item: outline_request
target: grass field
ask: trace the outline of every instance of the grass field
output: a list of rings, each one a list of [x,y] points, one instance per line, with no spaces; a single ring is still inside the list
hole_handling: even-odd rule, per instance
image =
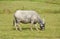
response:
[[[41,1],[43,2],[39,2],[27,1],[26,1],[0,1],[0,39],[60,39],[60,3],[59,5],[60,2],[58,1],[54,3],[56,4],[52,3],[49,3]],[[21,31],[17,31],[13,29],[15,27],[11,25],[14,25],[12,24],[13,18],[13,13],[17,10],[19,9],[26,10],[33,10],[37,11],[40,16],[41,14],[41,18],[45,18],[46,24],[45,30],[43,31],[40,30],[39,32],[34,29],[34,30],[35,31],[30,31],[29,26],[31,24],[20,24],[23,26],[20,26],[24,29],[20,32]],[[32,27],[34,28],[34,26]],[[39,26],[38,25],[38,27],[39,27]]]
[[[60,14],[41,14],[42,17],[45,16],[46,23],[46,27],[45,31],[41,31],[41,29],[39,32],[34,29],[34,31],[32,31],[34,32],[30,31],[29,26],[29,24],[22,24],[22,26],[20,26],[24,29],[21,31],[22,32],[14,30],[12,24],[12,18],[13,20],[12,14],[7,15],[9,14],[0,14],[0,39],[40,39],[40,38],[44,39],[48,38],[46,39],[60,39]],[[2,17],[2,15],[3,15],[3,16]]]

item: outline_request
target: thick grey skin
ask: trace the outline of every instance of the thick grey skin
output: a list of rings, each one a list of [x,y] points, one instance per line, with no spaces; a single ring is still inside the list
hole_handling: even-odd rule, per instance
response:
[[[37,13],[37,12],[30,10],[17,10],[14,15],[14,22],[13,22],[16,28],[16,30],[21,30],[22,30],[20,25],[20,29],[19,29],[19,25],[18,27],[19,23],[23,23],[28,24],[26,23],[31,23],[31,27],[30,28],[33,32],[32,27],[32,25],[37,23],[41,25],[40,26],[41,30],[44,29],[44,22]],[[37,26],[35,25],[36,30],[38,30]]]

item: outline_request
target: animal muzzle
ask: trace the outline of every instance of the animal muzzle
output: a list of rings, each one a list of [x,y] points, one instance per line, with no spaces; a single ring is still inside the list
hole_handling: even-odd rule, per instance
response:
[[[40,26],[40,30],[45,30],[45,24],[41,25]]]

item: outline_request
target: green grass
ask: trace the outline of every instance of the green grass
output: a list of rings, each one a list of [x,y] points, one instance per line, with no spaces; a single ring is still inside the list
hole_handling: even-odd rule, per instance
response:
[[[37,0],[37,3],[36,0],[32,1],[0,1],[0,39],[60,39],[60,1],[56,0],[55,1],[51,0],[50,1],[46,0],[47,1],[41,0]],[[46,23],[46,27],[44,28],[47,28],[43,31],[40,30],[39,32],[34,29],[34,30],[32,33],[32,30],[31,32],[29,28],[30,26],[29,25],[31,24],[20,24],[23,26],[20,26],[24,29],[20,32],[21,31],[17,31],[13,29],[15,27],[11,25],[14,25],[12,24],[13,20],[13,13],[17,10],[19,9],[26,10],[34,10],[38,12],[39,15],[40,13],[41,17],[41,18],[45,18]],[[34,26],[32,27],[34,28]],[[39,2],[38,3],[38,1],[39,1]],[[9,13],[10,13],[10,14],[9,15]],[[39,26],[38,27],[39,29]]]
[[[60,5],[59,4],[55,4],[43,2],[37,2],[25,1],[0,1],[0,13],[9,13],[4,11],[5,10],[9,11],[8,10],[12,13],[13,13],[17,10],[19,9],[26,10],[34,10],[40,13],[60,13]]]
[[[34,29],[34,31],[30,31],[29,26],[31,24],[20,24],[23,26],[20,26],[24,29],[20,32],[21,31],[17,31],[13,29],[15,27],[12,26],[13,14],[0,14],[0,39],[41,39],[39,38],[44,39],[60,39],[60,14],[51,14],[45,13],[47,14],[40,14],[42,18],[45,16],[46,26],[45,28],[47,28],[43,31],[40,30],[39,32]],[[39,26],[38,25],[38,27],[39,27]]]

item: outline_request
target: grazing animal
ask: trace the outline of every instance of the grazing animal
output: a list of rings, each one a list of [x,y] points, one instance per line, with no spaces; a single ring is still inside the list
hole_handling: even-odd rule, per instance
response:
[[[25,23],[23,24],[31,23],[30,29],[33,31],[32,29],[32,25],[38,23],[40,25],[40,29],[43,30],[44,30],[45,26],[45,23],[40,17],[37,13],[36,11],[30,10],[18,10],[14,13],[14,17],[13,24],[16,28],[16,30],[22,30],[20,25],[20,29],[19,27],[19,23]],[[37,26],[35,25],[36,30],[38,30]]]

